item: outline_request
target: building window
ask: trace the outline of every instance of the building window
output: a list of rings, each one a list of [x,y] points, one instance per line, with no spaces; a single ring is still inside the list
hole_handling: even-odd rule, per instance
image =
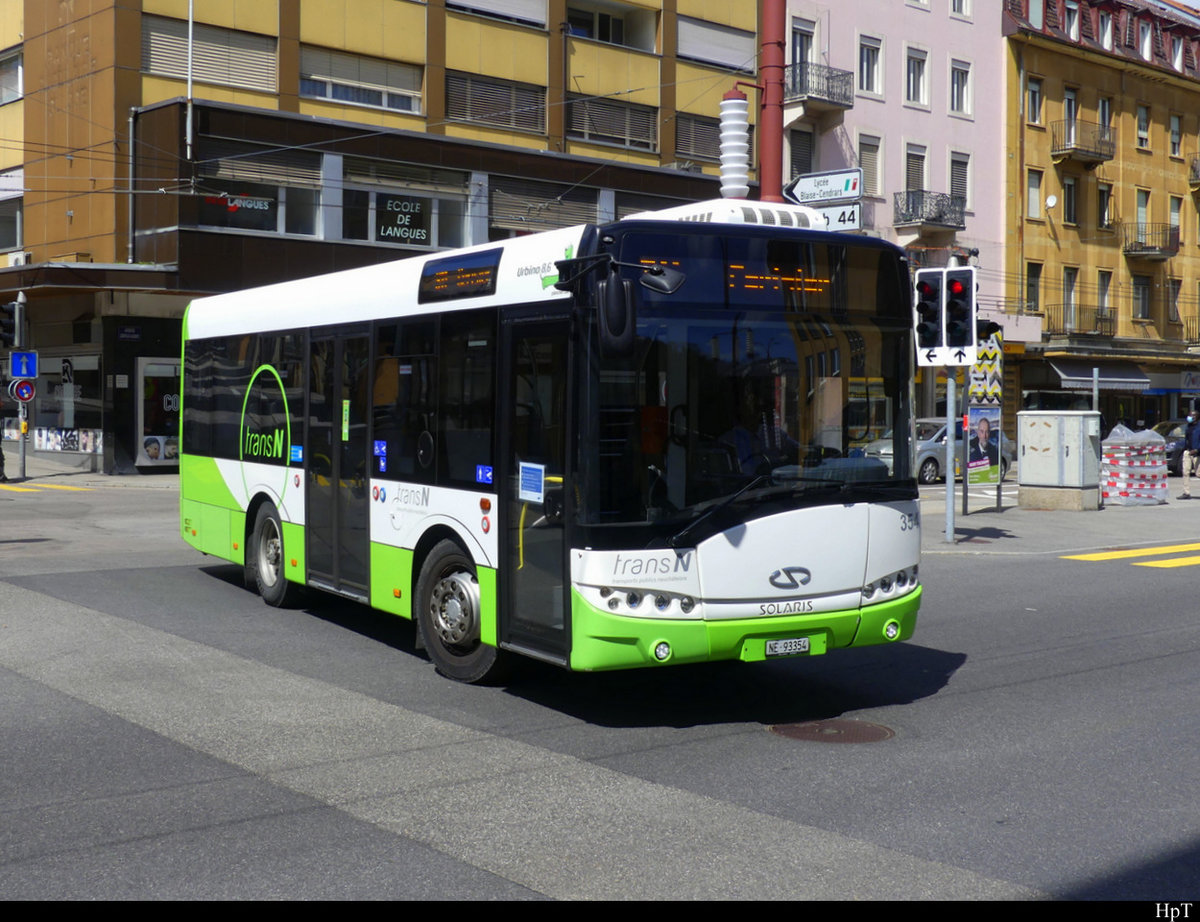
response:
[[[1181,279],[1169,279],[1168,284],[1168,321],[1176,323],[1180,322],[1179,305],[1182,283]]]
[[[1170,115],[1170,153],[1172,157],[1182,157],[1181,147],[1182,139],[1182,117],[1178,115]]]
[[[814,160],[814,134],[811,128],[801,128],[790,130],[790,159],[791,177],[805,175],[815,171]]]
[[[421,102],[422,69],[419,67],[310,47],[302,47],[300,54],[300,94],[307,97],[332,100],[353,105],[412,112],[420,112]]]
[[[1150,108],[1146,105],[1138,105],[1136,114],[1137,120],[1137,147],[1141,149],[1148,149],[1150,146]]]
[[[1183,198],[1176,196],[1171,196],[1169,200],[1169,226],[1174,229],[1175,236],[1181,236],[1181,218]],[[1178,243],[1182,243],[1181,239]]]
[[[572,96],[570,100],[568,134],[572,137],[584,140],[615,144],[624,147],[651,150],[657,150],[657,110],[653,107],[590,97]]]
[[[586,2],[569,6],[567,12],[567,24],[571,35],[603,42],[631,47],[650,52],[655,50],[657,38],[657,13],[608,3],[594,7]]]
[[[926,84],[926,72],[927,54],[923,50],[909,49],[907,54],[906,71],[906,101],[911,104],[923,106],[928,105],[928,98]]]
[[[1028,0],[1028,18],[1032,27],[1038,30],[1042,29],[1044,20],[1044,0]]]
[[[446,111],[448,120],[487,124],[541,133],[545,131],[545,89],[539,86],[487,78],[465,73],[446,72]]]
[[[1074,329],[1076,320],[1076,293],[1078,273],[1078,269],[1074,267],[1064,267],[1062,285],[1062,305],[1064,328],[1069,330]]]
[[[343,191],[343,215],[342,238],[388,244],[427,247],[432,246],[451,247],[464,245],[465,201],[348,188]]]
[[[21,49],[0,54],[0,105],[20,99],[23,95],[23,55]]]
[[[1151,277],[1142,275],[1134,275],[1132,279],[1132,308],[1134,319],[1150,319],[1151,295]]]
[[[1063,223],[1073,225],[1078,223],[1077,202],[1077,181],[1075,177],[1067,176],[1062,179],[1063,203]]]
[[[1147,61],[1152,60],[1152,32],[1150,23],[1142,21],[1139,25],[1139,48],[1141,57]]]
[[[1079,37],[1079,5],[1077,0],[1066,0],[1064,12],[1064,31],[1069,39],[1073,41],[1078,41]]]
[[[1040,280],[1042,268],[1042,264],[1030,262],[1027,266],[1026,275],[1026,302],[1025,306],[1027,312],[1036,313],[1040,312]]]
[[[959,61],[953,61],[951,65],[950,86],[950,110],[954,113],[964,115],[970,115],[971,108],[970,64]]]
[[[805,64],[814,62],[815,36],[816,23],[806,20],[797,19],[793,21],[792,34],[792,56],[791,60],[793,64]]]
[[[547,5],[545,0],[479,0],[454,0],[445,4],[448,9],[458,9],[493,18],[525,24],[545,25]]]
[[[18,196],[0,200],[0,250],[9,250],[21,248],[23,242],[23,196]]]
[[[1033,124],[1040,124],[1043,95],[1043,81],[1039,78],[1029,78],[1027,82],[1027,120]]]
[[[743,72],[754,71],[757,53],[755,33],[684,16],[677,16],[677,56],[683,58],[720,66]]]
[[[1111,13],[1103,11],[1099,13],[1098,21],[1099,27],[1099,36],[1101,44],[1106,50],[1113,50],[1113,21]]]
[[[866,196],[877,196],[881,194],[880,164],[880,138],[864,135],[859,137],[859,165],[863,172],[863,191]]]
[[[905,191],[922,191],[926,189],[926,148],[922,145],[909,144],[906,148],[905,171]]]
[[[860,92],[876,95],[882,95],[881,79],[882,75],[881,61],[882,53],[882,43],[880,39],[868,37],[860,37],[858,88]]]
[[[1110,228],[1112,225],[1112,218],[1110,213],[1112,198],[1112,184],[1101,182],[1098,186],[1097,217],[1097,226],[1100,228]]]
[[[1112,97],[1100,97],[1098,101],[1098,114],[1099,124],[1106,128],[1111,127],[1112,119]]]
[[[1042,200],[1041,187],[1043,174],[1041,170],[1030,169],[1027,175],[1027,194],[1026,217],[1033,219],[1042,219]]]
[[[208,83],[246,88],[266,92],[275,92],[277,87],[277,51],[275,37],[238,31],[197,23],[193,26],[192,57],[192,75],[194,80]],[[143,14],[141,40],[142,70],[147,73],[186,80],[188,73],[188,25],[186,21]]]
[[[959,197],[964,203],[964,207],[969,207],[969,167],[970,157],[967,153],[951,152],[950,157],[950,196]]]
[[[1181,37],[1176,36],[1172,38],[1172,65],[1175,70],[1182,72],[1184,64],[1183,41]]]
[[[964,17],[969,17],[970,13],[970,0],[951,0],[951,14],[957,16]]]
[[[1109,315],[1111,306],[1110,301],[1110,296],[1112,277],[1112,272],[1107,270],[1099,270],[1097,277],[1097,303],[1098,313],[1102,315]]]

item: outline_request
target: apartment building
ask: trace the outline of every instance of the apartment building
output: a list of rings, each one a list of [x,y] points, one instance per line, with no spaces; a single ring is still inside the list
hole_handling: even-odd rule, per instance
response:
[[[791,34],[785,102],[786,166],[793,175],[858,166],[863,170],[862,230],[904,246],[914,267],[967,263],[979,266],[980,301],[991,309],[1004,298],[1004,207],[995,181],[1004,168],[1004,119],[1003,49],[997,4],[980,0],[846,0],[837,4],[792,0],[788,4]],[[945,396],[944,370],[919,380],[920,412],[932,414]]]
[[[1158,0],[1005,0],[1003,18],[1009,104],[1006,127],[1007,236],[1005,278],[1009,315],[1041,318],[1044,334],[1019,359],[1022,404],[1029,408],[1091,408],[1093,368],[1099,370],[1100,408],[1109,424],[1124,420],[1135,426],[1185,414],[1200,394],[1200,216],[1195,193],[1200,192],[1200,18],[1189,6]]]
[[[179,331],[190,297],[320,273],[717,196],[718,103],[738,79],[753,80],[757,55],[756,3],[746,0],[195,0],[190,22],[188,0],[99,0],[70,4],[9,0],[0,8],[0,298],[28,297],[31,345],[41,353],[41,372],[31,414],[32,449],[92,456],[104,471],[170,465],[177,447]],[[5,436],[15,438],[12,406],[4,406]]]

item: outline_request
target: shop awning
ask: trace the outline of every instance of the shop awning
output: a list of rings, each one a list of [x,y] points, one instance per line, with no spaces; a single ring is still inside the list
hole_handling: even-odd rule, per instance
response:
[[[1092,362],[1084,360],[1048,359],[1050,365],[1059,376],[1063,387],[1070,390],[1091,390],[1093,385],[1093,368],[1098,369],[1098,381],[1100,389],[1139,392],[1146,390],[1151,383],[1148,377],[1135,363],[1120,361],[1100,361]]]

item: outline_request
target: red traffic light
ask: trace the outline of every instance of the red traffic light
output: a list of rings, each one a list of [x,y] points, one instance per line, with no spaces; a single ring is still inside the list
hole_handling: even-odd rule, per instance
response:
[[[955,278],[948,281],[948,288],[951,295],[956,296],[962,295],[966,289],[961,279]]]

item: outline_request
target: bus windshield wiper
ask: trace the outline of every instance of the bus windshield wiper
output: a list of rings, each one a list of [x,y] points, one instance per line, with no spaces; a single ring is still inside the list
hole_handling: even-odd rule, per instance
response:
[[[755,478],[717,504],[712,506],[674,535],[667,542],[670,547],[677,548],[698,525],[715,513],[727,507],[746,492],[764,482],[771,480],[771,474],[763,474]]]

